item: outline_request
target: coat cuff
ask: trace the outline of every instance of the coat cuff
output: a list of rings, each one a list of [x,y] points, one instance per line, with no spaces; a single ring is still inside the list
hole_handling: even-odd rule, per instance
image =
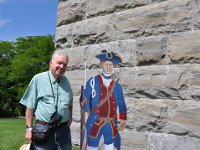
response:
[[[125,113],[121,113],[119,117],[120,119],[127,120],[127,114]]]

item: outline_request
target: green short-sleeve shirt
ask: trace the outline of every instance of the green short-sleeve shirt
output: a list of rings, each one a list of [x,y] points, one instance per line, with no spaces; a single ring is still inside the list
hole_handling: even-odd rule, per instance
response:
[[[57,102],[58,113],[62,116],[62,122],[65,122],[69,120],[70,115],[69,106],[71,106],[73,102],[73,95],[71,87],[68,80],[66,76],[63,76],[59,78],[59,83],[57,82],[50,71],[45,71],[47,72],[40,73],[34,76],[31,81],[28,87],[21,100],[20,101],[21,104],[33,110],[34,111],[36,120],[44,121],[45,122],[49,122],[52,115],[55,111],[55,106]],[[50,81],[49,79],[50,76]],[[52,89],[51,87],[52,84]],[[54,92],[54,97],[53,95]]]

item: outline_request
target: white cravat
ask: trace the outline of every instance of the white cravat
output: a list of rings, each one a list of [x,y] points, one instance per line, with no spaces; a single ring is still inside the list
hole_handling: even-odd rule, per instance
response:
[[[101,75],[102,76],[103,84],[106,85],[108,87],[110,84],[111,83],[112,79],[110,79],[110,75],[106,75],[104,72],[102,72],[103,75]],[[105,77],[108,77],[107,79]],[[106,76],[104,77],[104,76]]]

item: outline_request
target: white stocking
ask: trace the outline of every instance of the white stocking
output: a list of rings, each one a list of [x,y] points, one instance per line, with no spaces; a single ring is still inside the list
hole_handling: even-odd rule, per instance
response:
[[[98,150],[98,147],[95,147],[87,146],[87,150]]]
[[[112,143],[108,145],[105,144],[105,150],[114,150],[114,143]]]

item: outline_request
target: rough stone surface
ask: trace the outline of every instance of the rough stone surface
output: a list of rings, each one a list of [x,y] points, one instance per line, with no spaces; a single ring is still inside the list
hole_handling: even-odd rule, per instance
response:
[[[83,45],[103,43],[112,41],[116,40],[120,40],[141,37],[145,37],[153,35],[168,34],[193,30],[194,28],[193,16],[194,16],[199,12],[193,11],[193,6],[191,1],[187,0],[180,1],[174,0],[158,3],[150,5],[146,5],[142,7],[138,7],[134,9],[130,9],[103,16],[98,16],[94,18],[87,19],[66,25],[63,25],[57,28],[56,35],[56,39],[57,43],[63,47],[75,47]]]
[[[198,144],[200,141],[199,139],[184,137],[171,135],[169,134],[158,134],[153,133],[149,134],[149,150],[192,150],[196,150],[200,149],[200,145]],[[158,142],[159,144],[159,145],[157,144]]]
[[[93,68],[98,67],[99,61],[95,57],[100,51],[104,49],[108,49],[108,51],[114,51],[121,55],[123,62],[120,67],[125,67],[157,65],[181,64],[186,63],[200,63],[200,50],[199,52],[200,45],[200,41],[195,40],[200,38],[200,31],[190,31],[192,32],[187,32],[168,35],[152,36],[139,38],[135,39],[131,39],[115,41],[106,43],[94,44],[72,48],[65,48],[69,53],[70,57],[70,61],[68,65],[69,69],[73,69],[75,68],[79,69],[83,68],[84,60],[87,59],[87,65],[89,69]]]
[[[103,49],[116,52],[122,57],[123,63],[115,67],[115,73],[124,90],[124,94],[128,110],[128,118],[125,131],[121,132],[122,142],[122,150],[199,150],[200,134],[200,32],[200,0],[194,0],[112,0],[59,0],[58,7],[57,24],[57,28],[55,40],[57,45],[68,52],[70,59],[68,66],[66,75],[69,79],[73,89],[74,97],[73,123],[71,128],[73,144],[79,145],[80,141],[80,111],[79,100],[81,85],[84,85],[85,73],[84,69],[86,60],[87,63],[86,80],[100,72],[99,61],[94,57]],[[103,138],[99,148],[103,150]]]

